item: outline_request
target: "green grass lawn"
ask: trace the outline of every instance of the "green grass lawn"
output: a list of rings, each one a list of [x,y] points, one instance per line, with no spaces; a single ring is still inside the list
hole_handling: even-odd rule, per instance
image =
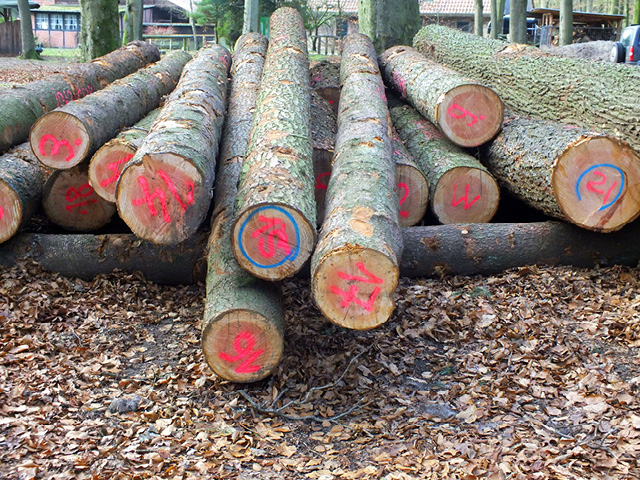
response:
[[[60,48],[44,48],[41,55],[44,60],[53,61],[80,61],[81,53],[79,48],[68,49]]]

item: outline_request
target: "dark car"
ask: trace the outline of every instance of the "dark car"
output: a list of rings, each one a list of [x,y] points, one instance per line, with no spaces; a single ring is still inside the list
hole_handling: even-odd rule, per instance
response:
[[[624,62],[628,64],[637,65],[640,59],[640,25],[636,24],[625,28],[621,34],[620,41],[615,43],[611,50],[609,60],[615,63],[619,63]]]

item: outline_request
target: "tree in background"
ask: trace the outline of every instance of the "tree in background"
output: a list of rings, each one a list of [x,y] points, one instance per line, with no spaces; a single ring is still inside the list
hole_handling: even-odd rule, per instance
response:
[[[372,40],[377,51],[379,52],[393,45],[411,45],[414,36],[421,26],[418,0],[396,0],[391,7],[385,0],[359,0],[358,7],[358,14],[359,32],[368,35]]]
[[[492,39],[497,39],[499,34],[498,23],[498,0],[491,0],[490,9],[490,18],[491,30],[490,35]],[[501,19],[500,23],[503,23]]]
[[[483,36],[483,0],[474,0],[475,5],[474,20],[474,34],[478,36]]]
[[[635,24],[640,24],[640,0],[634,0],[633,17],[633,19],[632,23]]]
[[[125,30],[123,34],[123,44],[136,40],[142,40],[143,32],[143,0],[126,0],[125,26]]]
[[[35,49],[35,40],[32,26],[29,0],[18,0],[17,4],[18,6],[20,20],[21,36],[22,52],[19,58],[28,59],[40,59],[40,56]]]
[[[526,44],[527,38],[527,0],[511,0],[510,5],[509,37],[509,42]]]
[[[259,0],[245,0],[244,17],[243,34],[251,32],[257,32],[259,28]]]
[[[120,35],[118,5],[118,0],[80,0],[81,12],[82,19],[81,24],[81,51],[83,61],[89,61],[93,59],[104,55],[118,48],[120,43]]]
[[[573,0],[562,0],[560,5],[559,46],[569,45],[573,43]]]

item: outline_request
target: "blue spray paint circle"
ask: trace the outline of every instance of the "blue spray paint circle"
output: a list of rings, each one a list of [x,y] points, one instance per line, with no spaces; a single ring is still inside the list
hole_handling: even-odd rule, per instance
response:
[[[597,164],[592,166],[583,172],[579,177],[576,183],[576,193],[579,201],[582,201],[581,195],[579,190],[580,184],[584,176],[596,168],[603,167],[607,167],[611,168],[615,170],[620,174],[621,178],[621,184],[619,190],[617,194],[613,200],[607,204],[600,207],[598,211],[608,208],[614,204],[615,204],[623,192],[625,179],[625,175],[622,169],[615,165],[609,164]]]
[[[282,208],[277,206],[264,206],[253,211],[241,225],[238,235],[238,243],[240,250],[246,259],[253,265],[258,268],[274,268],[279,266],[288,261],[293,261],[299,255],[300,241],[300,233],[297,223],[291,214]],[[252,258],[248,254],[244,248],[242,237],[246,226],[256,214],[257,214],[266,210],[275,210],[285,215],[290,221],[294,228],[296,239],[295,245],[291,252],[278,263],[266,265],[258,263]]]

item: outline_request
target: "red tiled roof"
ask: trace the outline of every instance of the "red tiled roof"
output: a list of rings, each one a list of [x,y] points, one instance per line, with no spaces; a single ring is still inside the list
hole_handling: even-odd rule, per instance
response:
[[[474,0],[420,0],[420,11],[421,15],[449,14],[473,14],[475,10],[475,4]],[[310,7],[316,9],[322,9],[327,8],[331,11],[337,11],[339,5],[343,13],[352,14],[357,13],[358,7],[358,0],[308,0]],[[483,0],[483,14],[490,14],[490,0]]]

